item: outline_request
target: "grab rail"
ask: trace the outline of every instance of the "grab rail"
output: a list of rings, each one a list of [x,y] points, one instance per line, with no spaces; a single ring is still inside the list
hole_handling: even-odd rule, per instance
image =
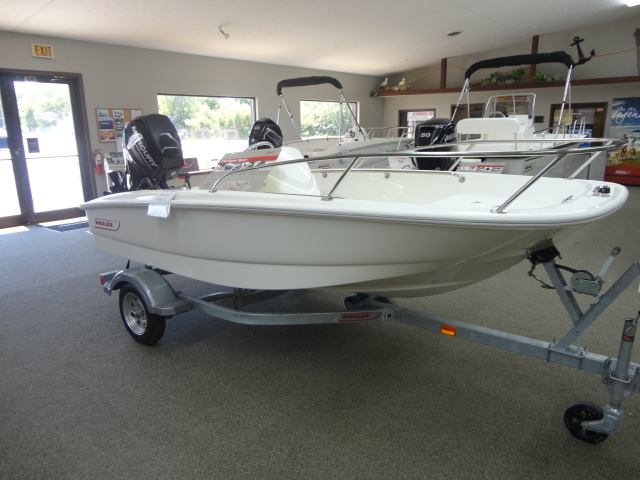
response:
[[[505,210],[508,205],[509,205],[518,197],[532,185],[540,179],[545,174],[557,163],[566,156],[566,153],[557,157],[545,167],[536,175],[528,181],[521,187],[508,199],[501,205],[497,209],[491,210],[491,213],[506,213]]]
[[[344,177],[353,169],[360,159],[375,158],[386,158],[396,156],[405,157],[407,153],[389,152],[382,154],[365,154],[353,156],[348,154],[327,156],[319,156],[308,158],[288,160],[270,164],[244,168],[227,172],[215,181],[209,192],[215,193],[219,184],[228,176],[249,171],[295,164],[329,160],[343,158],[353,158],[349,165],[341,175],[334,185],[329,193],[322,198],[322,200],[330,200],[330,197]],[[422,170],[422,174],[442,175],[444,174],[457,177],[461,184],[465,181],[465,177],[461,174],[457,172],[447,171],[438,171]],[[442,153],[429,152],[428,154],[417,153],[413,156],[423,157],[436,156],[443,157]],[[400,172],[406,172],[406,170],[380,169],[375,169],[376,171],[385,172],[393,171]],[[452,152],[457,154],[459,152]],[[466,156],[472,156],[467,154]]]
[[[422,158],[435,157],[459,157],[453,168],[464,158],[517,158],[537,156],[551,156],[555,158],[542,169],[539,173],[532,177],[503,203],[490,213],[505,213],[508,206],[512,203],[565,157],[571,154],[591,154],[581,167],[574,172],[568,179],[572,180],[602,152],[616,149],[624,144],[618,139],[588,138],[581,138],[579,143],[590,142],[601,142],[605,145],[577,148],[569,147],[532,150],[500,151],[461,151],[457,150],[437,151],[443,144],[424,147],[420,147],[420,151],[414,150],[405,150],[390,152],[355,155],[346,154],[305,158],[289,160],[231,171],[224,174],[214,182],[209,192],[215,193],[223,180],[229,176],[242,172],[315,161],[323,161],[348,158],[352,159],[326,195],[320,197],[322,201],[331,201],[333,195],[344,179],[348,175],[367,158],[412,157]],[[420,174],[434,174],[456,176],[461,183],[465,181],[465,176],[451,170],[442,171],[428,170],[420,170]],[[554,140],[528,139],[524,140],[489,141],[490,144],[501,143],[554,143]],[[473,145],[483,142],[460,142],[445,144],[452,148]],[[407,172],[407,170],[374,169],[383,172]]]

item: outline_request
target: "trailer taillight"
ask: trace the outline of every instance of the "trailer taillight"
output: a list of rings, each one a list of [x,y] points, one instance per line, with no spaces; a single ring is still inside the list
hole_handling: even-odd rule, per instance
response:
[[[447,325],[441,325],[441,333],[446,334],[444,335],[456,336],[457,332],[457,331],[456,327],[451,326]]]

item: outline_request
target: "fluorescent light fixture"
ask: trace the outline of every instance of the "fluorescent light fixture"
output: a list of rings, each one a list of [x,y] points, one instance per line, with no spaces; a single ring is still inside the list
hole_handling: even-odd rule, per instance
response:
[[[623,0],[624,3],[629,7],[640,5],[640,0]]]

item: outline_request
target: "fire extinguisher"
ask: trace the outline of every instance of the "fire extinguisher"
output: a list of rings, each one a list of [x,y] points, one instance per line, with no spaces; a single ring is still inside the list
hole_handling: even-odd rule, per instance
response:
[[[100,175],[104,174],[104,158],[102,154],[100,149],[98,149],[93,152],[95,164],[95,169],[96,173]]]

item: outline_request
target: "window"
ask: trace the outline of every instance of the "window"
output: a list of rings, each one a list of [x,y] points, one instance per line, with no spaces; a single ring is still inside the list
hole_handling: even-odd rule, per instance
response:
[[[346,130],[352,128],[355,124],[353,117],[349,110],[349,106],[356,119],[358,115],[356,102],[343,103],[338,101],[318,101],[304,100],[300,102],[301,124],[300,130],[302,138],[329,136],[336,137],[342,136]]]
[[[225,153],[245,150],[248,146],[248,136],[255,119],[255,100],[251,98],[190,96],[176,95],[158,95],[158,101],[159,113],[168,116],[178,131],[182,142],[183,154],[185,158],[197,158],[199,169],[212,168]]]

